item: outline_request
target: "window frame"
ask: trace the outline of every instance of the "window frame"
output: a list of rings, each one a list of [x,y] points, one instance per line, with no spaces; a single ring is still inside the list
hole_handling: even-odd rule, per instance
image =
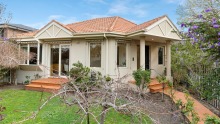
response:
[[[116,49],[116,66],[119,68],[127,68],[128,66],[128,43],[122,42],[117,42]],[[126,62],[125,66],[119,66],[118,63],[118,44],[124,44],[125,46],[125,62]]]
[[[165,65],[165,46],[159,46],[158,49],[158,65]],[[160,63],[160,57],[159,52],[161,51],[159,51],[162,47],[162,63]]]
[[[28,62],[26,63],[27,62],[21,63],[19,64],[22,65],[39,65],[40,63],[40,57],[43,57],[38,55],[38,53],[41,54],[42,53],[43,54],[41,49],[39,48],[38,47],[38,43],[29,43],[27,44],[20,44],[20,47],[18,48],[22,49],[22,47],[27,47],[27,54],[28,58],[30,55],[30,49],[31,45],[36,45],[37,49],[37,54],[36,58],[37,62],[36,64],[30,64],[30,59],[25,60]],[[38,61],[38,56],[39,56],[39,60]],[[41,59],[42,61],[42,58]]]
[[[102,49],[102,42],[90,42],[88,43],[89,51],[88,49],[89,57],[89,64],[88,62],[89,66],[87,67],[96,68],[102,68],[102,53],[103,55],[102,51],[103,47]],[[91,44],[100,44],[101,50],[100,51],[101,55],[100,62],[100,67],[92,67],[91,64]]]

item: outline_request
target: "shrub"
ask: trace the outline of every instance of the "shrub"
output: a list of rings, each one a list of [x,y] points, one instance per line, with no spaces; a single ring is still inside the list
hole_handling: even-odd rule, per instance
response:
[[[133,74],[132,74],[136,82],[136,84],[139,88],[144,89],[147,85],[148,84],[150,83],[150,73],[151,75],[150,70],[147,70],[139,69],[135,71],[134,70]]]
[[[209,115],[206,117],[205,124],[220,124],[220,118],[213,116],[209,116]]]
[[[69,73],[71,78],[74,78],[75,80],[75,82],[80,83],[84,82],[88,82],[89,80],[89,78],[90,68],[89,68],[85,66],[83,66],[83,64],[78,61],[78,62],[73,64],[73,68],[71,68]]]

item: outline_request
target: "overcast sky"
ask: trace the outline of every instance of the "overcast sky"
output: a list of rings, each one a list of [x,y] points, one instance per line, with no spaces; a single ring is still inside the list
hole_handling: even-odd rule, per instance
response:
[[[1,4],[2,3],[6,5],[6,11],[12,13],[12,19],[9,23],[14,23],[27,25],[36,28],[41,28],[50,21],[54,19],[64,24],[67,24],[94,18],[113,16],[119,16],[129,20],[135,23],[139,24],[162,15],[168,15],[171,20],[176,24],[177,20],[176,9],[180,3],[181,4],[182,0],[1,0]]]

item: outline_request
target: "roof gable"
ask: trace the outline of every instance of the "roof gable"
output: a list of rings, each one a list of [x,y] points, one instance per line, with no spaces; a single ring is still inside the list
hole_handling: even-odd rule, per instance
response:
[[[45,38],[57,38],[68,37],[72,37],[72,34],[73,30],[72,30],[58,22],[53,20],[54,21],[52,21],[45,26],[35,34],[35,37],[40,39]]]
[[[143,23],[135,26],[131,28],[128,32],[133,32],[145,29],[146,28],[160,20],[165,17],[167,17],[165,15],[160,17],[159,17],[151,20]]]
[[[146,33],[145,31],[145,34],[157,36],[161,37],[165,37],[175,39],[180,40],[181,38],[178,33],[178,29],[175,26],[166,15],[165,17],[152,24],[146,28],[145,29]]]

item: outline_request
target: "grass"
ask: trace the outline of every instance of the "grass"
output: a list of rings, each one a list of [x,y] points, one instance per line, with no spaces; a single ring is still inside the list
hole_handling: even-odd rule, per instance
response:
[[[33,91],[17,90],[4,90],[0,91],[0,105],[6,107],[6,111],[2,112],[5,116],[4,120],[0,122],[2,124],[9,124],[11,123],[20,121],[28,117],[34,112],[35,112],[42,103],[42,101],[44,101],[51,95],[48,93],[43,93]],[[79,113],[75,113],[79,110],[77,106],[67,106],[61,101],[59,97],[56,97],[50,101],[39,113],[35,119],[28,120],[23,124],[61,124],[80,123],[82,119],[80,119]],[[131,122],[131,118],[135,124],[138,122],[138,117],[132,117],[128,115],[121,114],[111,109],[107,114],[105,124],[128,124]],[[150,119],[146,116],[144,114],[144,117],[142,121],[147,124],[151,124],[152,123]],[[100,113],[101,109],[97,110],[95,109],[90,110],[96,113]],[[94,119],[91,118],[92,124],[95,124]]]

